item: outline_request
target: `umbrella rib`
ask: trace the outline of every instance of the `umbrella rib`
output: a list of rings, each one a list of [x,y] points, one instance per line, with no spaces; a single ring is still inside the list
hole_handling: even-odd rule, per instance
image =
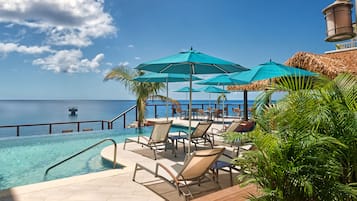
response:
[[[225,73],[228,73],[228,71],[226,71],[222,68],[215,64],[212,65],[214,66]]]
[[[168,65],[161,70],[160,69],[160,73],[163,73],[164,72],[172,66],[174,65],[172,64],[170,64]]]

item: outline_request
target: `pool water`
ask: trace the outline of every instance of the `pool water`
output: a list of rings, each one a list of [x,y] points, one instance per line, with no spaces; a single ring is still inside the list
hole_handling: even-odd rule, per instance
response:
[[[152,127],[146,127],[139,129],[132,128],[118,131],[114,130],[109,130],[89,132],[74,134],[61,134],[55,135],[13,138],[4,139],[0,140],[0,190],[22,185],[30,184],[50,180],[100,171],[111,169],[113,165],[101,158],[100,153],[103,148],[112,144],[110,141],[108,141],[50,170],[45,178],[44,175],[46,169],[58,162],[106,138],[112,138],[118,143],[123,142],[125,138],[136,136],[139,134],[150,135]],[[171,127],[172,132],[183,129],[181,127]]]

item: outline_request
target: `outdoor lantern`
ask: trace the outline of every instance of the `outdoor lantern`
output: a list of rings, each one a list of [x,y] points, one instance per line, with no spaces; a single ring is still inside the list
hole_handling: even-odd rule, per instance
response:
[[[326,41],[331,42],[340,41],[350,39],[354,37],[356,35],[353,30],[352,23],[351,10],[353,6],[353,4],[348,0],[336,0],[335,2],[331,4],[322,11],[325,16],[326,21],[327,25],[327,36],[325,39]]]

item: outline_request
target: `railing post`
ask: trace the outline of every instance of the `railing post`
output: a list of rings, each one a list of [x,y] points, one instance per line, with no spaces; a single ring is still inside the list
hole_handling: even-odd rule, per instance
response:
[[[20,126],[17,126],[17,136],[20,136]]]
[[[155,103],[154,108],[154,118],[157,118],[157,105]]]
[[[136,119],[134,120],[138,121],[138,107],[136,105]]]
[[[80,132],[80,122],[77,122],[77,131]]]
[[[126,113],[124,113],[123,118],[123,128],[125,128],[126,122]]]
[[[49,134],[52,134],[52,124],[49,124]]]

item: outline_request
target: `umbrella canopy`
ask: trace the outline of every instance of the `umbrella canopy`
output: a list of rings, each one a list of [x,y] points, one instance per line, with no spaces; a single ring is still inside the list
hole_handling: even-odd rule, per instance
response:
[[[188,74],[192,77],[192,74],[206,74],[229,73],[238,72],[243,71],[247,69],[238,64],[227,61],[196,51],[192,50],[183,52],[170,56],[159,59],[152,61],[143,63],[135,68],[139,70],[144,70],[154,72],[167,73],[171,73]],[[188,129],[191,133],[191,126],[192,104],[192,92],[190,91],[189,100],[189,124]],[[189,147],[188,153],[190,150],[191,136],[189,136]],[[190,79],[190,87],[192,90],[192,79]]]
[[[210,93],[230,93],[229,91],[213,86],[207,86],[205,87],[204,87],[200,89],[199,90],[203,92]]]
[[[248,82],[237,80],[231,79],[228,74],[220,74],[222,75],[215,76],[205,80],[200,80],[202,81],[197,82],[197,84],[212,85],[218,85],[223,86],[223,90],[224,90],[224,86],[231,85],[237,85],[248,84]],[[222,102],[223,114],[224,112],[224,99]],[[224,113],[222,116],[222,124],[224,124]]]
[[[250,83],[256,81],[269,79],[286,76],[315,76],[316,74],[312,72],[305,70],[288,66],[271,61],[269,62],[268,62],[252,68],[248,71],[247,71],[236,73],[231,74],[230,77],[232,79]]]
[[[288,76],[314,76],[318,74],[305,70],[288,66],[271,61],[252,68],[248,71],[243,72],[239,73],[234,73],[230,75],[230,79],[237,80],[251,83],[254,82],[264,80],[281,77]],[[245,108],[244,114],[246,121],[248,118],[248,113],[246,109]],[[247,94],[247,90],[244,90],[244,99],[246,100]],[[247,106],[247,103],[245,100],[244,104],[244,108],[248,107]]]
[[[182,88],[181,88],[175,91],[176,92],[186,92],[186,101],[187,99],[187,93],[191,92],[189,91],[194,92],[200,92],[200,90],[192,88],[191,90],[189,87],[184,87]]]
[[[249,82],[238,80],[230,78],[229,74],[221,74],[207,79],[196,82],[196,84],[209,85],[223,86],[232,85],[236,85],[249,84]]]
[[[142,63],[136,68],[140,70],[145,70],[153,72],[166,73],[193,74],[206,74],[229,73],[238,72],[243,71],[247,69],[238,64],[227,61],[196,51],[191,49],[191,50],[183,52],[170,56],[148,62]]]
[[[135,77],[133,80],[141,82],[179,82],[188,81],[190,80],[190,76],[186,74],[167,73],[157,73],[149,72],[151,73],[147,73],[141,76]],[[200,80],[202,79],[194,76],[192,76],[192,80],[194,81],[196,80]]]
[[[205,87],[204,87],[200,89],[199,90],[203,92],[210,93],[208,94],[213,93],[230,93],[229,91],[213,86],[207,86]],[[209,96],[209,108],[210,106],[210,100],[211,98],[209,94]],[[223,107],[224,109],[224,104]]]
[[[168,99],[168,82],[181,82],[188,81],[190,80],[190,76],[185,74],[164,73],[163,73],[148,73],[141,76],[135,77],[133,80],[141,82],[166,82],[166,96]],[[168,121],[168,100],[166,100],[166,118]],[[192,80],[201,80],[200,78],[193,76],[192,75]]]
[[[173,91],[176,92],[191,92],[189,91],[194,92],[200,92],[200,90],[192,88],[191,90],[189,87],[184,87],[182,88],[181,88],[177,90]]]

